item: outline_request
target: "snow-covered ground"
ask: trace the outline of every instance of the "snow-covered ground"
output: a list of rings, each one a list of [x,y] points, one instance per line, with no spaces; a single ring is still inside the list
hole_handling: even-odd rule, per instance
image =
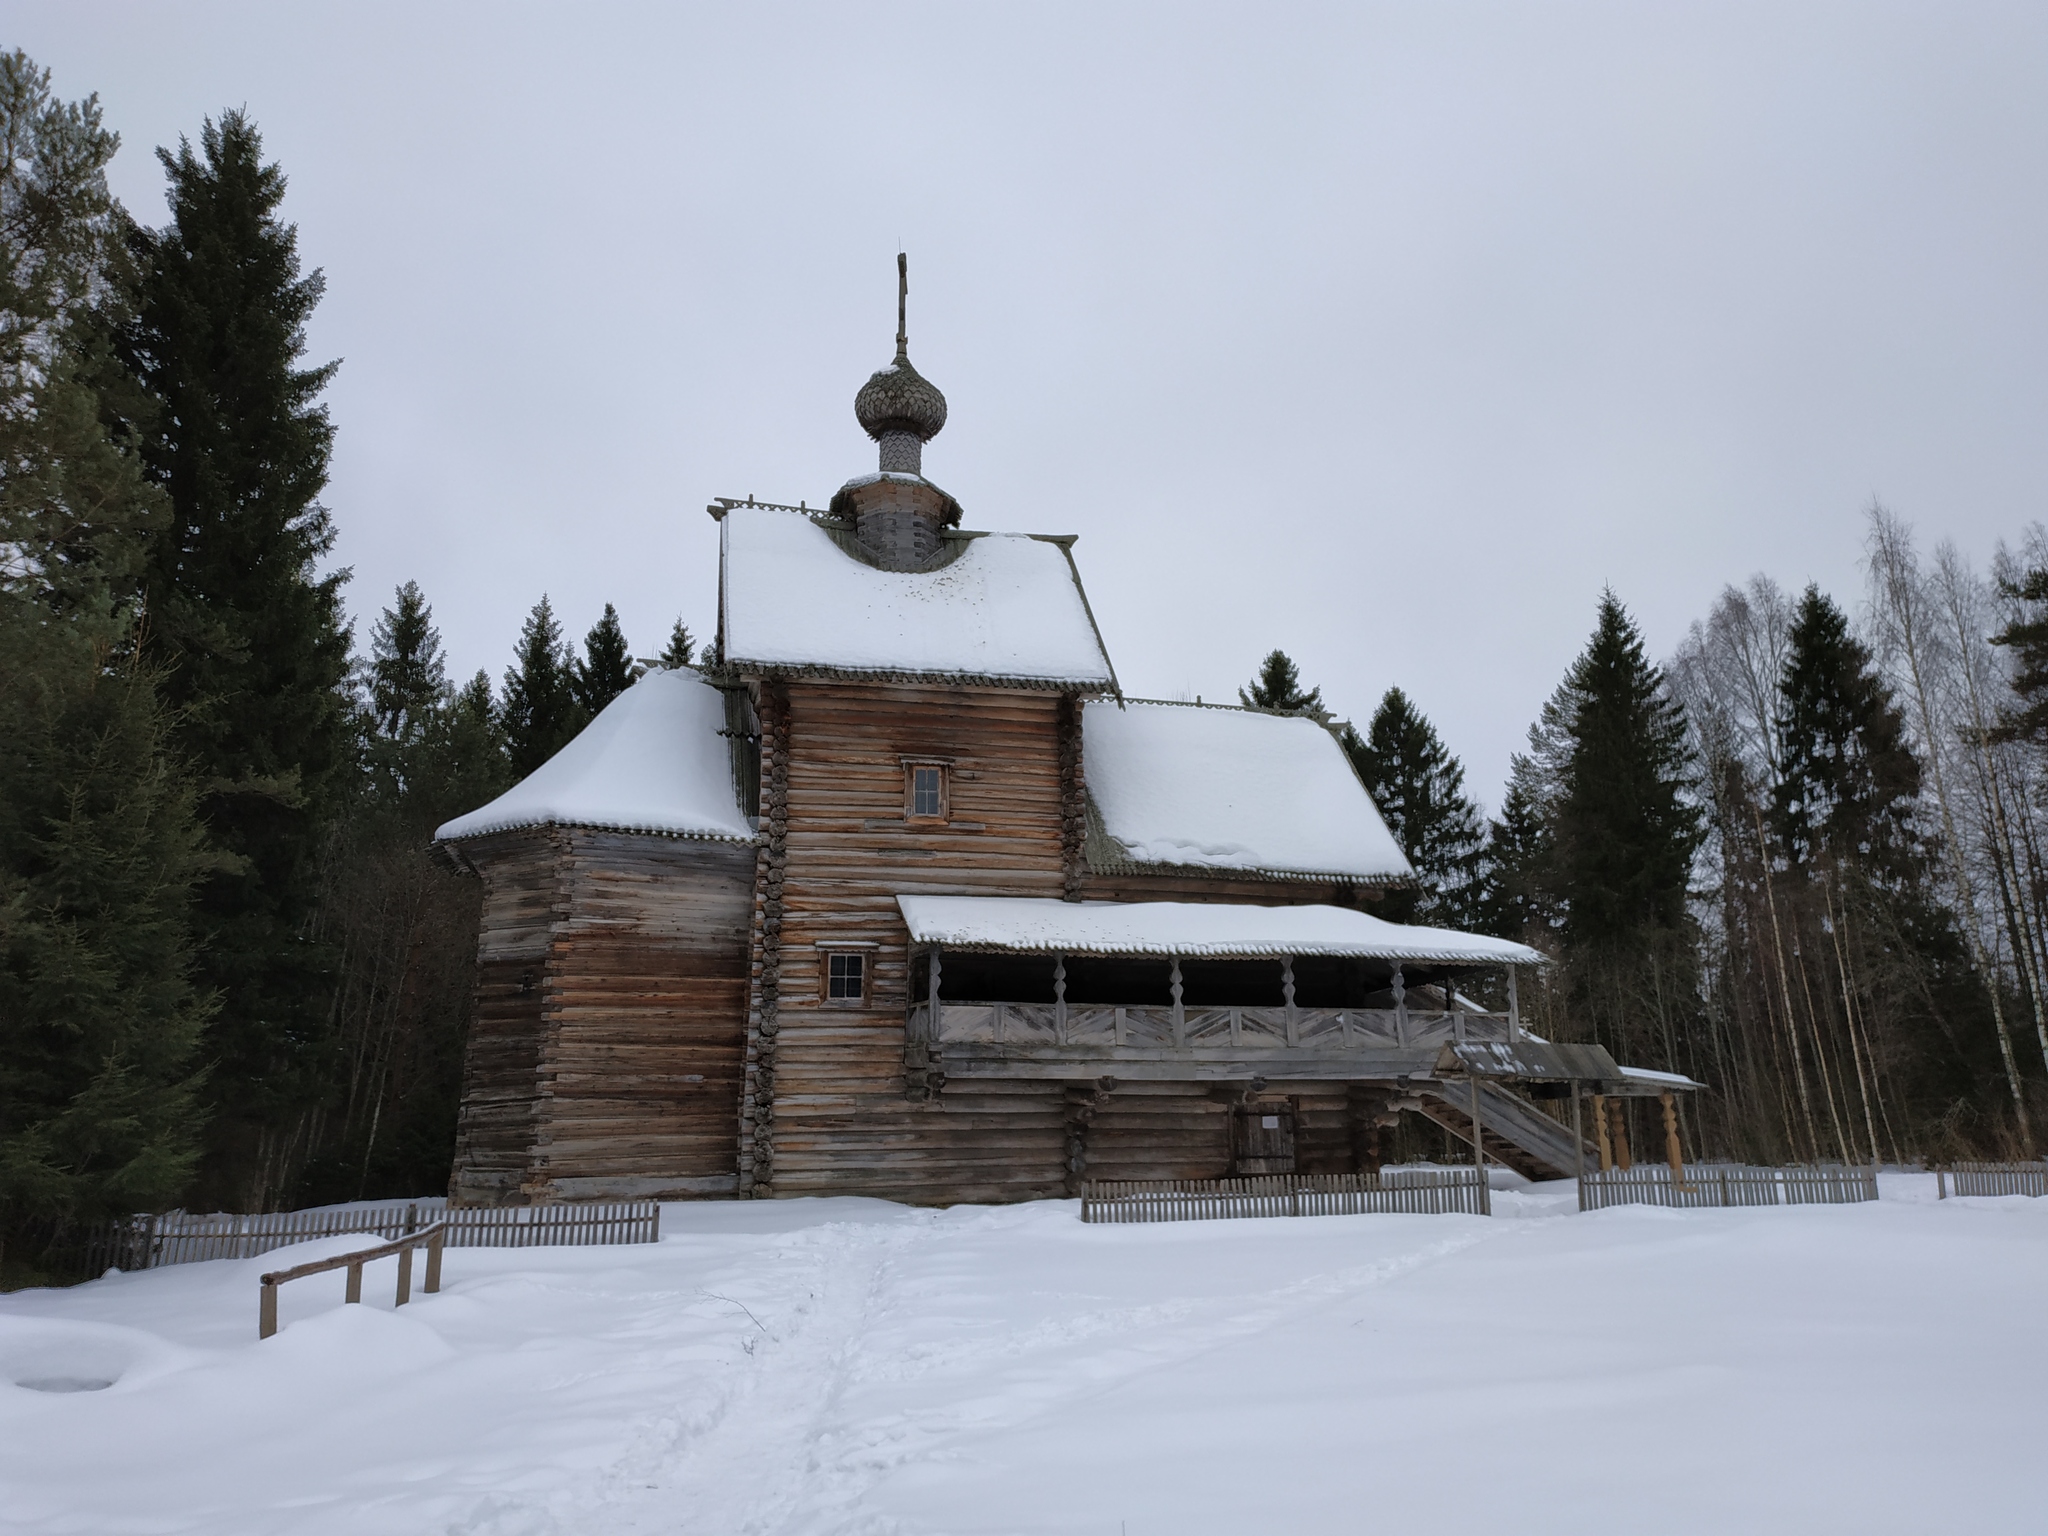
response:
[[[363,1307],[342,1307],[340,1273],[286,1286],[280,1336],[256,1341],[257,1274],[353,1240],[0,1297],[0,1532],[406,1533],[1081,1533],[1116,1536],[1402,1531],[2011,1534],[2048,1530],[2039,1438],[2048,1338],[2048,1200],[1934,1201],[1931,1180],[1889,1175],[1878,1205],[1679,1214],[1635,1207],[1579,1216],[1566,1184],[1497,1195],[1495,1218],[1393,1216],[1083,1227],[1072,1203],[927,1211],[851,1199],[669,1207],[659,1246],[449,1252],[445,1292],[391,1309],[393,1260],[372,1267]]]

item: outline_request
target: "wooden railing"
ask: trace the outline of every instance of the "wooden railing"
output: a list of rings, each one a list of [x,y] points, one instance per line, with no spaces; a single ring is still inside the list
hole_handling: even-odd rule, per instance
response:
[[[388,1243],[323,1260],[310,1261],[289,1269],[262,1274],[260,1281],[259,1340],[274,1336],[278,1328],[278,1288],[289,1281],[344,1268],[348,1271],[344,1303],[353,1304],[361,1302],[363,1268],[367,1263],[396,1254],[399,1259],[395,1305],[404,1306],[410,1299],[413,1248],[424,1245],[428,1252],[423,1292],[436,1293],[440,1287],[443,1248],[449,1229],[445,1222],[437,1223]]]
[[[929,1002],[912,1005],[906,1022],[910,1039],[938,1043],[980,1043],[1043,1046],[1343,1050],[1429,1047],[1449,1043],[1507,1041],[1513,1034],[1508,1013],[1286,1007],[1115,1006],[942,1000],[935,1008]]]
[[[1486,1214],[1487,1203],[1477,1170],[1463,1169],[1387,1171],[1383,1174],[1280,1175],[1204,1180],[1152,1181],[1090,1181],[1083,1183],[1081,1220],[1091,1223],[1142,1223],[1189,1220],[1360,1214],[1390,1212],[1432,1214]]]
[[[1579,1208],[1583,1211],[1628,1204],[1645,1204],[1675,1208],[1717,1208],[1866,1202],[1879,1199],[1875,1168],[1837,1164],[1766,1167],[1730,1164],[1693,1164],[1676,1174],[1668,1165],[1658,1164],[1588,1172],[1579,1182]]]
[[[1958,1197],[2015,1195],[2037,1197],[2048,1196],[2048,1161],[2026,1163],[1959,1162],[1937,1171],[1939,1198],[1946,1198],[1952,1193]]]

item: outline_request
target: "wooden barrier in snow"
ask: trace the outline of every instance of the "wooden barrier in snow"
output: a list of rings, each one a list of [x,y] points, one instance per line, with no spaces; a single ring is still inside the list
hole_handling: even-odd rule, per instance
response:
[[[1669,1166],[1657,1165],[1589,1172],[1579,1181],[1579,1208],[1583,1211],[1628,1204],[1647,1204],[1681,1209],[1855,1203],[1878,1199],[1875,1168],[1836,1164],[1766,1167],[1732,1164],[1692,1164],[1675,1173]]]
[[[2025,1163],[1957,1162],[1937,1171],[1939,1197],[2000,1196],[2016,1195],[2036,1197],[2048,1196],[2048,1161]]]
[[[1082,1221],[1092,1223],[1123,1223],[1289,1216],[1343,1215],[1393,1212],[1431,1214],[1485,1214],[1484,1193],[1476,1169],[1394,1171],[1381,1178],[1367,1174],[1258,1176],[1207,1180],[1089,1181],[1082,1185]]]
[[[439,1222],[387,1244],[321,1260],[310,1261],[286,1270],[267,1273],[260,1277],[259,1340],[274,1336],[278,1328],[278,1288],[286,1282],[344,1268],[348,1271],[344,1303],[356,1304],[361,1302],[363,1268],[367,1263],[394,1255],[399,1258],[395,1306],[404,1306],[410,1299],[413,1248],[423,1245],[429,1250],[423,1291],[431,1293],[439,1292],[443,1249],[448,1233],[447,1223]]]
[[[412,1204],[243,1215],[230,1213],[194,1215],[179,1211],[134,1217],[103,1232],[95,1246],[95,1271],[111,1266],[131,1270],[221,1258],[248,1258],[313,1238],[360,1233],[399,1239],[434,1221],[446,1228],[449,1247],[509,1247],[605,1245],[659,1241],[659,1206],[655,1201],[601,1204],[564,1204],[520,1207],[439,1209]]]

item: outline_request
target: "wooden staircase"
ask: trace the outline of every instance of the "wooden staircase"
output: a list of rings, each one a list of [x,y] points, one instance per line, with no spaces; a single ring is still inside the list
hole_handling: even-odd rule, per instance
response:
[[[1556,1121],[1517,1094],[1483,1081],[1480,1088],[1480,1118],[1485,1156],[1534,1180],[1577,1177],[1579,1169],[1571,1128]],[[1472,1139],[1469,1086],[1463,1082],[1434,1082],[1417,1085],[1418,1111],[1469,1144]],[[1599,1167],[1597,1148],[1589,1141],[1584,1146],[1586,1168]]]

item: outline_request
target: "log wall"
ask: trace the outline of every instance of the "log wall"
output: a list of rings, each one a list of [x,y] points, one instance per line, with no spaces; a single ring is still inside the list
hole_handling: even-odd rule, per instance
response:
[[[578,829],[550,829],[480,839],[463,851],[486,881],[477,1009],[466,1066],[462,1121],[450,1198],[464,1204],[526,1204],[568,1199],[665,1198],[736,1193],[748,916],[756,859],[753,845]]]
[[[904,1035],[909,979],[908,937],[895,898],[900,893],[1061,897],[1067,887],[1073,768],[1061,773],[1061,723],[1073,708],[1051,693],[818,682],[762,685],[764,866],[755,903],[756,986],[749,1017],[751,1068],[742,1187],[757,1195],[868,1194],[932,1203],[1026,1198],[1064,1193],[1065,1102],[1059,1084],[957,1084],[921,1102],[906,1097]],[[949,771],[949,820],[938,826],[905,822],[905,757],[944,759]],[[835,1005],[823,996],[826,945],[868,945],[872,979],[864,1006]]]
[[[1110,1094],[1056,1082],[954,1080],[929,1097],[906,1078],[904,1023],[910,977],[908,939],[895,898],[899,893],[1238,901],[1284,904],[1359,897],[1350,886],[1188,876],[1094,876],[1081,867],[1084,780],[1075,703],[1050,693],[791,680],[761,684],[764,849],[755,891],[747,1085],[742,1111],[741,1192],[754,1195],[865,1194],[925,1203],[1010,1200],[1068,1194],[1079,1178],[1204,1178],[1230,1171],[1229,1096],[1195,1084],[1122,1085]],[[1355,1159],[1344,1088],[1324,1085],[1298,1101],[1298,1158],[1304,1171],[1350,1171]],[[950,764],[950,820],[941,827],[904,821],[904,758],[944,759]],[[865,946],[873,971],[865,1006],[835,1004],[825,996],[825,957],[833,946]]]

